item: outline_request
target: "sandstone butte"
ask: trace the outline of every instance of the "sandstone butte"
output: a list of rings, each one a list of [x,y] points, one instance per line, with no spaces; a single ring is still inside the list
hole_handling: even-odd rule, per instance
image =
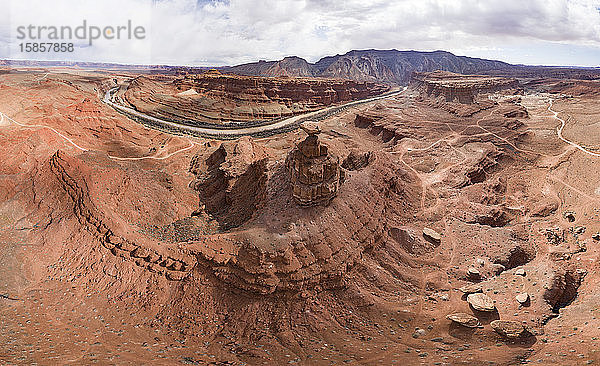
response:
[[[311,206],[328,204],[337,194],[342,176],[339,157],[329,152],[328,147],[320,142],[318,136],[320,129],[317,124],[308,122],[301,125],[302,130],[308,134],[305,140],[299,143],[294,150],[291,151],[288,157],[288,166],[293,197],[300,206]]]

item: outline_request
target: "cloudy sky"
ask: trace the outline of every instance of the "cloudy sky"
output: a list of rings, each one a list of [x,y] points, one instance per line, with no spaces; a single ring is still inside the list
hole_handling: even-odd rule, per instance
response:
[[[8,9],[0,14],[0,58],[93,61],[144,64],[169,64],[209,66],[231,65],[263,59],[272,60],[295,54],[312,62],[324,56],[344,53],[353,49],[446,50],[459,55],[496,59],[514,63],[556,65],[600,66],[600,0],[307,0],[279,0],[273,1],[239,0],[0,0],[0,9]],[[79,27],[85,19],[87,27],[94,26],[102,31],[108,26],[111,39],[80,40],[56,39],[39,27]],[[74,52],[22,52],[21,44],[39,42],[38,35],[45,41],[74,43]],[[129,20],[132,28],[144,27],[144,39],[127,39],[127,29],[121,33],[121,39],[115,39],[114,29],[128,25]],[[33,37],[19,38],[19,27],[34,26]]]

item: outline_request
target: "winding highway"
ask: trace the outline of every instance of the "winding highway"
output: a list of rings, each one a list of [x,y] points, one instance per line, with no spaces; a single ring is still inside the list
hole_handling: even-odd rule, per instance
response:
[[[204,127],[197,127],[164,120],[151,116],[145,114],[128,107],[123,106],[114,102],[114,93],[118,88],[118,86],[107,91],[103,98],[103,102],[119,111],[131,116],[133,116],[160,126],[169,128],[183,133],[206,137],[225,138],[223,139],[235,138],[246,135],[255,136],[263,134],[275,133],[288,127],[296,125],[305,120],[316,117],[322,114],[334,114],[352,106],[392,97],[402,94],[407,88],[406,86],[401,90],[377,96],[350,102],[340,105],[332,106],[315,111],[295,116],[278,121],[271,124],[249,127],[244,127],[237,129],[224,129]]]
[[[118,87],[110,89],[104,96],[103,102],[121,112],[144,120],[188,134],[203,136],[222,138],[236,138],[245,135],[273,134],[287,127],[299,124],[301,121],[324,114],[332,115],[352,106],[392,97],[396,96],[404,92],[407,88],[387,94],[347,103],[341,105],[328,107],[317,111],[295,116],[266,125],[236,129],[223,129],[195,127],[167,121],[143,114],[131,108],[122,106],[113,102],[114,94]],[[83,152],[91,150],[76,143],[70,138],[52,127],[44,125],[32,124],[23,124],[0,112],[0,126],[7,125],[13,123],[23,128],[33,128],[48,129],[77,149]],[[160,153],[152,156],[130,157],[120,157],[109,155],[107,156],[114,160],[125,161],[130,161],[150,159],[151,160],[165,160],[175,155],[189,150],[195,147],[196,143],[190,138],[188,138],[189,146],[180,149],[160,157]],[[48,74],[37,80],[45,78]]]
[[[305,120],[324,114],[331,115],[344,110],[348,107],[396,96],[402,94],[407,88],[387,94],[350,102],[341,105],[329,107],[304,114],[277,121],[271,124],[235,129],[223,129],[191,126],[164,120],[144,114],[133,109],[114,103],[114,93],[119,87],[115,87],[106,92],[103,99],[104,103],[126,114],[166,127],[188,134],[221,138],[235,138],[245,135],[273,134],[287,127],[294,126]],[[70,138],[50,126],[22,124],[0,111],[0,126],[9,124],[11,122],[23,128],[36,128],[49,129],[77,149],[84,152],[90,150],[77,144]],[[559,112],[552,110],[553,100],[550,100],[547,110],[552,113],[554,118],[561,122],[561,126],[557,128],[558,138],[564,142],[591,156],[600,157],[600,153],[589,151],[582,146],[565,138],[562,133],[567,122],[558,116]],[[162,156],[157,155],[137,157],[120,157],[108,155],[112,160],[128,161],[149,159],[156,160],[165,160],[175,155],[189,150],[196,146],[195,142],[188,138],[189,146]],[[427,148],[408,148],[407,151],[421,151],[426,150],[446,139],[440,139]]]

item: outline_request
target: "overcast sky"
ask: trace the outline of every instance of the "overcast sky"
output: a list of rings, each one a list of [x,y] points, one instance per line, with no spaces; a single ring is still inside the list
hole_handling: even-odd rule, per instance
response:
[[[0,13],[0,58],[69,60],[145,64],[169,64],[209,66],[231,65],[263,59],[270,60],[296,55],[313,62],[324,56],[344,53],[353,49],[445,50],[461,55],[503,60],[512,63],[562,65],[600,66],[600,0],[291,0],[263,1],[243,0],[0,0],[1,9],[9,10]],[[36,38],[38,26],[81,26],[84,21],[99,28],[125,26],[130,19],[133,27],[144,27],[145,39],[129,40],[122,32],[122,39],[96,39],[90,47],[88,40],[74,40],[74,52],[21,53],[20,45],[38,39],[18,39],[18,27],[33,25]],[[57,42],[70,41],[49,39],[42,29],[42,40]]]

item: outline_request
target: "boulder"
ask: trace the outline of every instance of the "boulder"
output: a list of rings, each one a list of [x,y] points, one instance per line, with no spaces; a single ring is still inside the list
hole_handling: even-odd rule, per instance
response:
[[[426,334],[426,332],[425,330],[420,328],[416,328],[415,331],[412,336],[414,338],[418,338]]]
[[[576,214],[572,211],[567,211],[563,213],[563,217],[568,221],[570,222],[574,222],[576,218],[575,215]]]
[[[469,279],[476,281],[481,279],[481,273],[476,268],[472,267],[470,267],[467,272],[467,275]]]
[[[505,271],[506,269],[507,268],[503,265],[498,263],[495,263],[490,266],[490,268],[494,274],[498,275]]]
[[[300,127],[303,131],[309,135],[318,135],[321,131],[320,126],[315,122],[308,121],[301,124]]]
[[[527,335],[528,333],[524,326],[520,323],[516,321],[504,320],[493,320],[490,324],[493,329],[498,333],[503,336],[512,339],[519,338]]]
[[[460,288],[459,290],[467,295],[473,293],[479,293],[483,291],[482,286],[483,285],[477,284],[470,284],[472,285],[467,285]]]
[[[423,237],[427,240],[435,244],[440,244],[441,242],[441,234],[440,234],[436,231],[430,228],[426,227],[423,230]]]
[[[467,296],[467,302],[476,310],[484,312],[492,312],[496,310],[495,304],[491,298],[486,295],[482,293],[472,293]]]
[[[478,319],[475,317],[471,315],[464,313],[454,313],[446,316],[446,318],[454,322],[466,327],[473,328],[479,327],[481,325]]]
[[[526,304],[529,300],[529,294],[525,292],[519,294],[515,297],[518,303],[519,302],[521,304]]]

